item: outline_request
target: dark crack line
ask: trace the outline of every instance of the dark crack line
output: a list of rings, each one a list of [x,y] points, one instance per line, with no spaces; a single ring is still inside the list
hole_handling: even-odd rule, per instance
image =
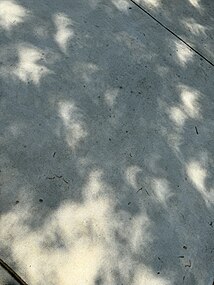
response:
[[[144,8],[139,4],[137,3],[133,0],[128,0],[131,2],[145,13],[155,21],[161,26],[173,35],[182,42],[188,47],[202,58],[212,66],[214,67],[214,63],[213,63],[199,52],[194,48],[190,45],[184,40],[175,33],[173,31],[163,24],[158,20]]]

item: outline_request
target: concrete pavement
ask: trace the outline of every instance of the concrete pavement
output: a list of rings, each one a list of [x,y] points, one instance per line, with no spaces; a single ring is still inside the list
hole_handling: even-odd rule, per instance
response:
[[[181,0],[175,2],[168,0],[163,1],[161,0],[134,0],[134,2],[142,7],[159,21],[178,36],[208,59],[210,61],[213,63],[214,59],[214,48],[213,50],[214,42],[214,6],[211,0],[207,0],[189,0],[185,1]]]
[[[214,67],[195,53],[131,2],[123,0],[55,1],[43,0],[0,0],[0,188],[1,194],[0,247],[1,257],[28,283],[34,285],[107,285],[178,285],[183,284],[212,285],[214,277],[214,134]],[[175,8],[166,1],[137,1],[162,22],[213,62],[213,1],[182,0]],[[5,273],[1,280],[3,285],[15,284]]]

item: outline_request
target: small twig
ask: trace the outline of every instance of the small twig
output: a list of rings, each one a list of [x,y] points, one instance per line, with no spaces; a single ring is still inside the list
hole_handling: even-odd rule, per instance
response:
[[[60,175],[60,176],[55,174],[56,177],[58,178],[62,178],[64,176]]]
[[[62,177],[62,179],[66,184],[70,183],[66,180],[65,179],[62,175],[58,175],[54,174],[56,175],[52,177],[46,177],[46,179],[52,180],[56,178],[61,179]]]
[[[68,184],[68,180],[67,182],[63,177],[63,181],[67,184]]]
[[[137,193],[141,191],[143,192],[143,188],[142,187],[135,192]],[[150,195],[146,189],[145,188],[145,192],[147,193],[147,195],[151,196]]]
[[[136,193],[139,193],[137,192],[142,191],[142,187],[139,189],[138,189]]]
[[[159,256],[158,259],[162,264],[163,262],[163,261]]]
[[[0,264],[13,278],[21,285],[28,285],[13,269],[0,258]]]

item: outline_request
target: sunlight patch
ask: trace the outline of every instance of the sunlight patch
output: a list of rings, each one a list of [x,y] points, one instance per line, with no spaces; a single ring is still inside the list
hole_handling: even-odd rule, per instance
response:
[[[6,30],[10,30],[12,27],[24,22],[25,18],[27,14],[27,10],[23,7],[15,2],[15,1],[10,0],[0,1],[0,27],[1,27]]]
[[[188,0],[191,5],[196,8],[200,8],[200,0]]]
[[[151,60],[155,58],[156,56],[156,54],[152,53],[150,49],[149,53],[148,50],[146,48],[144,43],[137,37],[129,34],[128,32],[123,31],[116,34],[115,35],[115,40],[119,42],[121,44],[121,48],[124,48],[125,46],[131,50],[132,56],[138,63],[141,63],[141,59],[147,60]]]
[[[125,176],[127,181],[134,189],[138,189],[139,185],[137,177],[142,171],[142,170],[139,166],[133,165],[135,166],[131,166],[126,169]]]
[[[171,107],[169,111],[169,116],[172,121],[179,127],[182,127],[184,124],[187,118],[187,117],[183,111],[178,107]]]
[[[132,219],[131,230],[132,234],[131,245],[134,252],[138,253],[141,248],[142,251],[142,247],[146,247],[149,242],[150,244],[153,240],[153,238],[149,230],[150,228],[151,223],[150,220],[146,214],[141,214],[137,216],[136,216]]]
[[[39,49],[34,47],[22,46],[24,45],[18,47],[18,55],[19,61],[17,65],[13,70],[14,75],[15,75],[22,81],[26,83],[30,82],[31,81],[35,84],[39,84],[41,78],[52,72],[40,62],[44,57],[44,53]]]
[[[106,103],[109,107],[113,107],[115,105],[117,97],[118,97],[119,90],[115,88],[116,89],[109,89],[105,92],[104,97]]]
[[[199,102],[199,99],[201,96],[197,90],[190,88],[184,85],[180,85],[179,87],[181,91],[180,98],[181,96],[182,108],[186,113],[189,117],[196,119],[199,118],[197,119],[201,118],[201,110]]]
[[[86,189],[85,187],[84,195],[86,199],[90,201],[91,199],[93,200],[97,198],[104,190],[104,183],[102,177],[103,174],[102,171],[98,170],[93,170],[95,171],[91,171],[88,177],[87,184]]]
[[[199,190],[203,191],[205,188],[205,180],[207,176],[206,169],[202,167],[200,163],[196,161],[191,161],[187,166],[187,173],[189,177],[193,183],[197,188]]]
[[[50,284],[70,285],[72,280],[72,285],[91,285],[96,284],[97,277],[102,276],[103,284],[115,284],[115,270],[119,273],[125,284],[129,284],[130,279],[132,274],[130,269],[137,260],[133,260],[133,250],[137,255],[140,249],[153,239],[149,232],[150,222],[146,214],[139,212],[138,216],[134,217],[133,221],[129,219],[130,215],[124,211],[119,210],[115,211],[116,201],[116,197],[111,197],[111,187],[104,179],[104,171],[97,168],[90,171],[86,177],[83,187],[79,190],[83,195],[81,201],[75,201],[69,200],[65,201],[56,209],[51,209],[46,216],[42,218],[40,226],[37,229],[31,226],[32,217],[35,211],[39,209],[33,201],[28,199],[22,206],[21,204],[15,205],[13,209],[3,214],[1,218],[1,240],[2,238],[1,249],[10,247],[11,259],[16,265],[18,272],[24,268],[23,278],[30,284],[38,285],[43,283]],[[66,122],[70,122],[70,110],[65,111],[63,115]],[[124,240],[128,244],[124,248]],[[142,283],[133,283],[137,285]],[[141,282],[142,278],[138,280]]]
[[[175,42],[175,46],[177,59],[180,64],[184,67],[185,67],[188,62],[192,60],[193,54],[191,50],[184,44],[180,42],[176,41]]]
[[[173,284],[172,280],[170,281],[162,277],[158,276],[157,277],[157,273],[152,271],[151,269],[145,266],[139,266],[136,271],[135,275],[134,276],[134,285],[169,285]]]
[[[208,28],[196,22],[194,18],[191,18],[187,19],[181,20],[182,23],[187,29],[189,31],[193,34],[197,36],[206,35],[206,31]]]
[[[111,0],[114,5],[115,5],[117,9],[123,12],[128,10],[128,8],[130,5],[129,1],[127,0]]]
[[[169,117],[174,124],[178,127],[183,127],[187,119],[191,118],[192,119],[198,119],[196,120],[202,119],[201,108],[199,100],[202,96],[203,95],[196,90],[192,88],[185,85],[179,85],[178,87],[180,94],[180,104],[177,104],[177,106],[170,107],[168,113]]]
[[[213,189],[210,189],[210,191],[207,191],[206,186],[206,179],[208,178],[208,174],[207,169],[203,166],[201,162],[194,160],[187,163],[186,168],[187,174],[189,178],[198,191],[199,191],[206,202],[206,203],[211,204],[209,203],[214,203],[214,193]]]
[[[53,20],[55,24],[56,28],[55,40],[59,47],[63,52],[66,52],[69,42],[74,36],[74,32],[72,26],[72,22],[70,18],[65,14],[64,13],[60,13],[55,15],[54,14]]]
[[[60,280],[60,284],[66,285],[70,285],[72,279],[72,285],[80,285],[78,284],[87,285],[92,285],[101,267],[103,261],[104,255],[104,248],[98,244],[91,243],[90,241],[79,241],[77,240],[74,245],[71,251],[67,254],[67,258],[66,263],[63,257],[62,259],[63,265],[58,273],[58,279]]]
[[[156,196],[161,203],[166,204],[167,200],[169,199],[171,195],[169,187],[169,184],[167,180],[162,178],[154,178],[152,182],[152,187]]]
[[[156,8],[160,7],[161,3],[161,0],[136,0],[136,3],[140,4],[144,5],[143,4],[150,8]]]
[[[99,69],[97,65],[92,63],[87,63],[87,62],[85,63],[78,63],[74,68],[74,72],[78,74],[82,79],[84,81],[87,83],[89,83],[91,80],[91,78],[95,72],[97,72]]]
[[[15,137],[17,137],[21,135],[23,130],[25,127],[24,123],[20,122],[17,122],[15,121],[8,126],[8,131],[7,131],[9,135],[11,135]]]
[[[69,146],[74,150],[83,139],[87,136],[87,132],[83,120],[83,116],[81,113],[80,109],[75,106],[75,104],[67,101],[65,101],[59,103],[59,114],[63,121],[65,129],[66,134],[66,139]]]

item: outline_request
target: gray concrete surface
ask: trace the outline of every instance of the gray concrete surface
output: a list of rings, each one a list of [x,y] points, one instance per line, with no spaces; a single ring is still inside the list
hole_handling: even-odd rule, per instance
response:
[[[213,155],[214,149],[214,68],[131,3],[123,0],[100,1],[48,0],[0,0],[0,161],[1,219],[0,223],[1,257],[28,283],[34,285],[102,285],[106,284],[129,285],[212,285],[214,277],[214,159]],[[169,5],[161,6],[177,29],[176,19],[182,18],[182,7],[190,2],[182,0],[172,14]],[[213,1],[200,1],[206,16],[213,10]],[[196,40],[197,47],[211,56],[214,48],[208,45],[206,49]],[[0,279],[3,285],[13,284],[4,278]],[[194,7],[188,6],[188,13],[194,13]],[[211,43],[209,36],[205,36],[204,43]],[[195,20],[200,22],[202,15],[196,14]],[[212,19],[205,17],[204,21],[209,24]]]
[[[17,282],[16,281],[12,276],[10,276],[8,272],[1,267],[0,268],[0,282],[1,282],[0,284],[9,285],[21,285]]]
[[[180,0],[176,1],[166,0],[133,0],[141,6],[153,16],[168,28],[175,33],[213,63],[214,61],[214,8],[213,1],[207,0]]]

